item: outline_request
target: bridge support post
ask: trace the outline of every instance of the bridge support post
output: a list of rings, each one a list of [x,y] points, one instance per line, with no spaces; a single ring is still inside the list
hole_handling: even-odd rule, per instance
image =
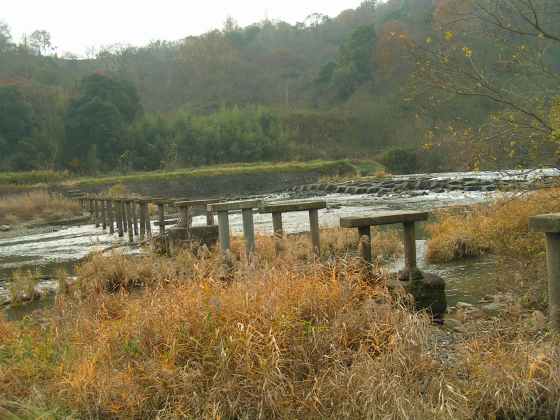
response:
[[[248,259],[255,251],[256,246],[255,241],[254,225],[253,212],[253,208],[242,209],[243,230],[245,238],[246,256],[247,254]]]
[[[128,232],[128,214],[126,205],[126,201],[124,199],[120,201],[121,206],[122,224],[123,228],[123,232],[126,233]]]
[[[281,242],[283,238],[283,232],[282,213],[278,212],[273,212],[272,215],[275,244],[275,250],[277,257],[281,252]]]
[[[372,264],[373,259],[372,256],[372,248],[371,244],[372,240],[371,235],[371,226],[363,226],[358,228],[360,239],[360,253],[362,258],[368,265]]]
[[[147,238],[151,240],[152,239],[151,218],[150,219],[149,203],[144,201],[143,206],[144,217],[146,225],[146,232]]]
[[[125,204],[125,208],[127,216],[127,222],[128,238],[130,243],[134,243],[134,232],[133,223],[132,210],[132,206],[130,201],[126,201]]]
[[[282,214],[290,212],[308,212],[312,250],[316,257],[320,257],[320,245],[319,210],[327,208],[327,204],[325,200],[309,201],[303,201],[293,201],[270,203],[266,203],[260,210],[261,213],[271,213],[272,215],[276,253],[279,254],[281,250],[281,240],[283,236],[283,231]]]
[[[551,329],[556,332],[560,332],[560,213],[555,214],[541,215],[530,218],[529,223],[529,227],[531,231],[545,233],[546,237],[546,253],[548,277],[548,291],[549,321]]]
[[[107,201],[104,199],[103,199],[99,202],[101,202],[101,207],[102,227],[105,232],[107,229],[107,207],[106,209]]]
[[[253,213],[253,209],[262,207],[262,200],[250,200],[246,201],[238,201],[210,204],[207,207],[207,211],[213,213],[218,213],[219,240],[221,249],[227,260],[229,256],[230,245],[229,212],[233,210],[241,210],[243,223],[243,230],[245,237],[246,254],[248,259],[255,251],[255,239]]]
[[[146,222],[144,208],[144,203],[140,201],[138,201],[139,223],[139,237],[141,242],[145,241],[146,231]]]
[[[118,234],[119,238],[124,236],[123,221],[123,208],[122,203],[119,199],[115,201],[116,215],[116,221]]]
[[[115,220],[113,209],[113,204],[112,200],[107,200],[107,208],[109,227],[109,232],[111,235],[115,232],[114,228],[114,224]]]
[[[137,238],[138,237],[139,233],[138,219],[137,204],[134,200],[130,202],[132,218],[133,228],[134,234]]]
[[[317,257],[320,257],[320,233],[318,213],[318,209],[309,209],[309,216],[311,235],[311,239],[313,251]]]

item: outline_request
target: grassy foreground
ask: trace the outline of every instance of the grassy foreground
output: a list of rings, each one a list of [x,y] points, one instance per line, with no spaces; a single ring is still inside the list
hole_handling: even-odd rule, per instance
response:
[[[249,263],[242,255],[243,242],[235,240],[233,246],[236,263],[225,269],[217,253],[201,249],[196,256],[188,250],[173,258],[151,255],[141,257],[93,256],[78,269],[78,283],[58,296],[54,307],[15,323],[0,320],[0,414],[5,418],[138,418],[247,419],[268,418],[297,419],[344,418],[461,419],[484,418],[553,418],[560,399],[560,341],[543,327],[532,325],[523,311],[503,313],[491,319],[475,319],[462,334],[448,336],[425,316],[407,311],[405,297],[388,291],[382,265],[373,275],[366,275],[357,259],[347,254],[356,249],[357,238],[353,232],[333,232],[325,237],[328,264],[310,258],[308,240],[292,239],[285,241],[283,258],[275,258],[272,238],[258,237],[259,256]],[[396,241],[387,238],[388,249]]]

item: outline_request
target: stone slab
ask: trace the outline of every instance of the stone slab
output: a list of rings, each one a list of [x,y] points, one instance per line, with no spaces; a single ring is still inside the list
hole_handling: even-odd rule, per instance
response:
[[[292,212],[305,211],[313,209],[323,209],[327,208],[327,203],[323,199],[318,201],[298,201],[288,202],[266,203],[259,212],[262,213],[283,213]]]
[[[340,219],[340,226],[344,228],[354,228],[370,226],[374,226],[392,224],[424,221],[428,219],[430,213],[426,212],[390,211],[392,212],[384,212],[372,213],[371,215],[360,217],[348,217]]]
[[[554,233],[560,233],[560,213],[554,213],[552,214],[548,214],[535,216],[529,218],[529,230],[533,232]]]
[[[208,211],[215,212],[213,213],[235,210],[251,209],[260,208],[264,205],[262,200],[247,200],[245,201],[236,201],[211,204],[207,206]]]
[[[165,226],[172,226],[177,224],[179,220],[180,219],[166,219],[165,222]],[[161,222],[159,221],[155,221],[154,224],[155,226],[159,227],[161,226]]]
[[[216,199],[213,199],[209,200],[198,200],[182,201],[178,201],[174,203],[174,206],[179,208],[184,207],[202,207],[206,208],[208,205],[222,202],[224,200]]]
[[[153,198],[148,201],[151,203],[153,203],[159,205],[172,205],[176,202],[174,200],[159,198]]]

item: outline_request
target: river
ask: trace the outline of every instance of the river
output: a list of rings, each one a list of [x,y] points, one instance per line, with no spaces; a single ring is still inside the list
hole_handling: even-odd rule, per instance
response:
[[[45,228],[28,231],[22,235],[0,239],[0,302],[8,300],[8,283],[14,270],[21,269],[29,269],[38,272],[42,278],[39,289],[52,289],[57,283],[51,279],[57,269],[64,268],[71,274],[75,264],[91,253],[117,246],[126,253],[136,253],[140,252],[137,246],[129,246],[126,238],[120,238],[116,235],[109,235],[90,224],[85,225]],[[332,194],[315,198],[326,199],[330,208],[320,211],[319,218],[321,228],[338,227],[340,217],[364,214],[372,211],[409,209],[413,210],[441,208],[451,205],[466,205],[492,199],[495,194],[485,193],[461,193],[455,192],[446,194],[433,194],[412,198],[402,197],[385,199],[360,195]],[[444,274],[446,279],[460,281],[460,277],[464,277],[462,265],[450,265],[446,267],[435,267],[426,265],[423,259],[425,244],[421,239],[418,243],[419,264],[426,269]],[[297,233],[309,230],[307,213],[289,213],[284,215],[284,228],[287,233]],[[255,230],[259,233],[272,233],[272,224],[271,215],[255,214]],[[233,233],[241,233],[242,229],[241,215],[235,213],[230,216],[230,225]],[[288,200],[292,198],[289,193],[260,197],[267,200]],[[194,217],[193,225],[205,224],[205,217]],[[470,262],[471,271],[478,266]],[[481,267],[485,267],[485,262],[480,262]],[[155,225],[152,231],[157,232]]]
[[[0,302],[8,300],[8,283],[14,270],[21,269],[35,270],[43,277],[38,288],[51,289],[56,286],[52,276],[58,268],[64,267],[71,275],[74,265],[92,252],[96,252],[117,246],[125,253],[136,253],[140,252],[137,246],[129,246],[126,238],[120,238],[116,235],[109,235],[90,224],[74,226],[54,227],[30,230],[18,236],[0,238]],[[468,205],[492,200],[496,198],[496,192],[473,192],[457,191],[438,193],[426,191],[421,194],[397,194],[381,197],[371,194],[343,194],[307,193],[304,197],[308,199],[323,199],[327,201],[328,208],[319,212],[320,227],[325,228],[338,226],[340,217],[360,215],[382,210],[428,210],[460,205]],[[493,260],[489,258],[464,261],[457,263],[437,265],[431,265],[425,262],[425,241],[421,235],[417,243],[420,268],[440,275],[447,280],[450,303],[460,300],[470,302],[475,301],[481,297],[482,284],[492,280],[496,275],[496,267]],[[454,179],[458,177],[478,177],[495,180],[541,176],[559,176],[558,170],[540,170],[527,173],[514,171],[502,172],[432,174],[432,178]],[[297,233],[309,230],[307,213],[288,213],[283,216],[284,231],[288,233]],[[255,232],[272,234],[272,222],[271,215],[255,214]],[[303,197],[301,193],[289,192],[257,197],[269,201],[289,200]],[[242,229],[241,215],[235,213],[230,216],[230,226],[233,233],[241,233]],[[194,225],[206,223],[205,217],[196,217],[192,220]],[[155,225],[152,231],[157,232]]]

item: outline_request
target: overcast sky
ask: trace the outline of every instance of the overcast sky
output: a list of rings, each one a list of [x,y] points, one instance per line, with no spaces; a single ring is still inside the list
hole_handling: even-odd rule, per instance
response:
[[[51,33],[53,43],[61,54],[67,52],[83,55],[89,47],[105,46],[117,43],[143,45],[152,40],[176,40],[189,35],[197,35],[222,26],[227,17],[231,16],[242,26],[259,21],[265,18],[284,20],[293,23],[304,20],[309,14],[316,12],[334,16],[346,9],[358,7],[362,0],[204,0],[200,1],[174,0],[1,0],[0,20],[8,24],[16,41],[20,40],[22,34],[28,34],[37,29],[44,29]]]

